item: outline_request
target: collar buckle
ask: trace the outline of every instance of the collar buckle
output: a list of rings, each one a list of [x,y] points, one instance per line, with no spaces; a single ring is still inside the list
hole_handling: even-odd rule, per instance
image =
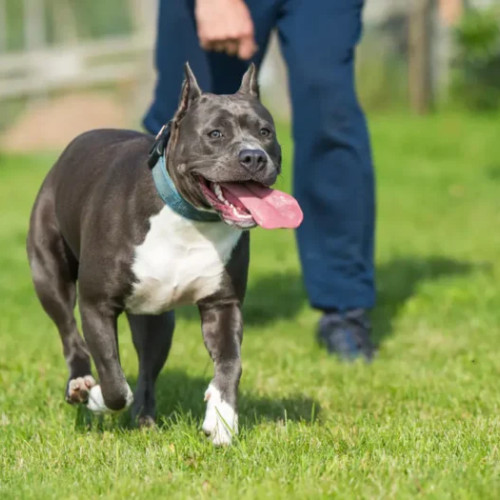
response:
[[[155,141],[152,146],[149,152],[148,161],[148,165],[151,169],[156,165],[159,159],[163,155],[168,143],[170,136],[171,132],[172,120],[164,124],[160,131],[157,135]]]

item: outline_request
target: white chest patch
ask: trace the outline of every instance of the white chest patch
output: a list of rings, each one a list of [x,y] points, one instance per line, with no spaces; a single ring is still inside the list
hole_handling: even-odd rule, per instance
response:
[[[216,292],[220,285],[225,266],[243,231],[219,222],[199,222],[185,219],[166,206],[160,212],[150,218],[150,228],[143,243],[136,247],[132,270],[136,279],[132,292],[126,303],[126,309],[135,314],[156,314],[182,304],[194,303]]]

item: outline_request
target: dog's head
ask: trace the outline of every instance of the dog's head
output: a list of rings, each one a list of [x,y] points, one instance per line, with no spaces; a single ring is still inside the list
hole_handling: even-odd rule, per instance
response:
[[[265,227],[282,227],[284,221],[269,222],[272,217],[271,210],[278,201],[273,193],[288,196],[268,188],[275,182],[281,168],[281,149],[276,137],[274,122],[270,114],[260,101],[255,67],[252,63],[243,77],[240,89],[233,95],[216,95],[202,92],[190,67],[186,64],[184,81],[179,106],[173,119],[171,135],[167,150],[167,168],[180,194],[195,207],[217,212],[226,223],[246,228],[259,224]],[[269,224],[260,222],[262,214]]]

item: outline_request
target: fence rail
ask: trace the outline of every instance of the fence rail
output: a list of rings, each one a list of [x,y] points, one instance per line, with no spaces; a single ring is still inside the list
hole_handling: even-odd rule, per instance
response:
[[[7,37],[8,28],[12,26],[7,5],[11,0],[0,0],[0,100],[21,97],[37,97],[50,91],[68,88],[80,88],[106,83],[135,82],[140,83],[151,76],[153,66],[151,59],[156,11],[158,0],[120,0],[120,8],[126,10],[131,23],[126,34],[115,36],[102,34],[101,38],[87,39],[78,39],[78,27],[84,29],[84,23],[79,22],[77,10],[71,0],[19,0],[23,40],[22,46],[15,52],[8,52]],[[47,20],[52,17],[52,26]],[[48,42],[50,33],[52,42]]]
[[[151,66],[151,40],[149,36],[130,36],[110,37],[95,41],[91,41],[69,46],[53,47],[15,53],[0,55],[0,99],[40,94],[51,90],[100,84],[109,82],[136,81],[144,75],[144,66]]]

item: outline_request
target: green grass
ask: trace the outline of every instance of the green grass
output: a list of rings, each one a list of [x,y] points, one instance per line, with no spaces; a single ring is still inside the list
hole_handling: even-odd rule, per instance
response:
[[[246,315],[240,412],[241,434],[232,448],[214,449],[200,431],[203,409],[203,392],[213,371],[201,339],[199,323],[193,309],[183,310],[179,317],[171,355],[158,383],[160,427],[152,432],[131,428],[125,416],[93,421],[62,401],[66,372],[57,333],[37,302],[30,281],[24,251],[24,241],[30,207],[39,184],[54,157],[0,157],[0,497],[5,498],[184,498],[193,497],[246,498],[493,498],[500,498],[500,353],[500,118],[451,115],[421,118],[379,114],[370,120],[378,175],[378,305],[373,314],[375,336],[381,347],[373,365],[344,364],[327,356],[313,341],[318,314],[309,309],[301,283],[293,233],[253,231],[252,257]],[[138,367],[129,334],[122,320],[120,338],[123,366],[133,385]],[[281,133],[286,158],[290,159],[290,142]],[[287,173],[280,181],[282,189],[290,185]]]

